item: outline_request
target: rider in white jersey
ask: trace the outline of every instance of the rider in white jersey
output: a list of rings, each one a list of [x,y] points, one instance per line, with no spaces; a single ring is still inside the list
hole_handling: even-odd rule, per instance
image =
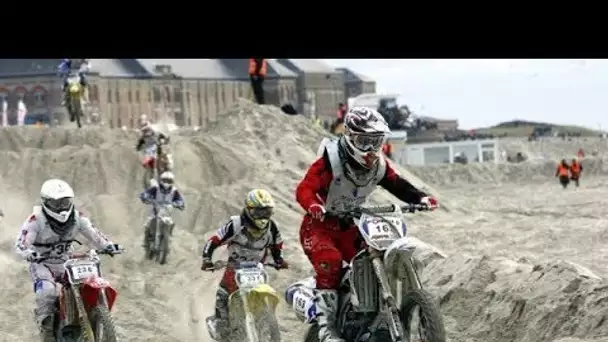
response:
[[[146,204],[152,204],[149,217],[144,226],[145,232],[143,245],[144,249],[148,243],[148,238],[152,238],[152,222],[154,221],[156,212],[156,205],[163,205],[168,204],[179,210],[184,210],[185,206],[184,199],[180,192],[174,184],[174,176],[172,172],[166,171],[159,176],[160,184],[154,184],[150,187],[140,194],[140,200]],[[173,227],[169,229],[172,231]]]
[[[23,224],[15,245],[16,252],[27,261],[30,262],[29,271],[32,278],[36,304],[35,315],[40,328],[43,342],[54,342],[53,329],[57,297],[55,283],[65,273],[64,264],[73,248],[72,243],[80,232],[96,249],[106,249],[111,252],[121,250],[120,246],[112,243],[108,238],[98,231],[88,218],[74,208],[74,193],[72,188],[64,181],[57,179],[50,179],[43,183],[40,194],[42,202],[42,206],[35,206],[32,213]]]

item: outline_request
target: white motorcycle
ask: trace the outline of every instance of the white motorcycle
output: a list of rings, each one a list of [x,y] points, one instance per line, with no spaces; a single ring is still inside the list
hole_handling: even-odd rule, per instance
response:
[[[338,309],[337,326],[342,338],[347,342],[412,342],[416,341],[435,342],[446,342],[444,323],[438,307],[430,293],[424,290],[417,272],[417,264],[413,257],[415,246],[408,241],[406,225],[402,213],[428,209],[427,205],[387,205],[389,206],[361,207],[351,211],[327,214],[345,218],[352,217],[367,246],[362,250],[343,268],[344,274],[339,292],[340,299]],[[295,312],[299,319],[312,325],[305,338],[305,342],[318,342],[319,327],[316,319],[315,292],[315,279],[311,277],[291,285],[286,291],[285,299]]]
[[[268,283],[268,275],[263,266],[278,267],[272,263],[244,262],[227,263],[223,261],[216,261],[211,271],[223,268],[230,264],[235,268],[235,280],[239,289],[229,296],[228,305],[229,319],[228,336],[220,338],[213,321],[214,316],[206,318],[206,325],[212,339],[216,341],[227,342],[245,341],[250,342],[281,342],[281,336],[275,312],[280,299],[276,292]]]
[[[155,208],[155,215],[153,225],[152,223],[153,231],[149,227],[147,232],[148,242],[146,249],[146,255],[149,260],[155,259],[159,264],[165,264],[169,253],[170,239],[175,224],[172,215],[174,208],[171,204],[163,204],[154,204]]]

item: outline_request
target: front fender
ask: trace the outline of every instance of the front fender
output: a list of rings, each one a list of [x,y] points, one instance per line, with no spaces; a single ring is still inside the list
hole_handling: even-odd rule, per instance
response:
[[[403,267],[404,262],[411,260],[416,249],[416,245],[412,243],[408,237],[403,237],[396,240],[389,246],[385,252],[384,257],[384,264],[387,271],[391,273],[397,271],[397,268]]]
[[[111,285],[108,281],[100,277],[91,277],[86,279],[80,287],[81,294],[85,307],[87,311],[91,309],[96,306],[98,302],[98,298],[100,291],[104,291],[106,296],[108,308],[111,311],[117,296],[117,292]]]
[[[251,290],[246,294],[247,306],[252,314],[257,317],[270,309],[273,314],[280,300],[276,291],[268,284],[261,284]],[[240,306],[239,300],[241,296],[240,289],[229,296],[229,306],[230,310],[238,310],[238,306]]]

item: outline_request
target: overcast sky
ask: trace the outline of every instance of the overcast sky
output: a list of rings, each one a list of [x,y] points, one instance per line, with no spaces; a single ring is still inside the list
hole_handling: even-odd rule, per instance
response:
[[[406,104],[416,113],[442,118],[458,118],[461,128],[473,128],[491,125],[516,118],[565,124],[577,124],[597,129],[600,124],[603,130],[608,128],[608,60],[561,60],[489,59],[483,60],[461,59],[391,59],[387,60],[361,59],[326,59],[333,66],[345,66],[376,80],[378,93],[401,93],[399,102]]]

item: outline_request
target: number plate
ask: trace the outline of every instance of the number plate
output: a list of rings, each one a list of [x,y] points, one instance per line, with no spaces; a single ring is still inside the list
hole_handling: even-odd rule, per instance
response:
[[[245,271],[241,271],[237,273],[238,275],[238,279],[240,286],[245,287],[250,287],[258,285],[258,284],[265,283],[265,278],[263,273],[256,271],[251,271],[247,272]]]
[[[391,227],[389,223],[381,221],[375,221],[373,220],[368,223],[368,235],[371,240],[385,240],[396,239],[400,237],[398,232]],[[399,229],[402,223],[402,221],[398,219],[390,218],[384,218],[388,221],[394,225]]]
[[[85,279],[91,276],[94,276],[98,277],[99,275],[98,269],[96,263],[81,263],[73,265],[71,268],[72,276],[73,280],[80,280]]]

